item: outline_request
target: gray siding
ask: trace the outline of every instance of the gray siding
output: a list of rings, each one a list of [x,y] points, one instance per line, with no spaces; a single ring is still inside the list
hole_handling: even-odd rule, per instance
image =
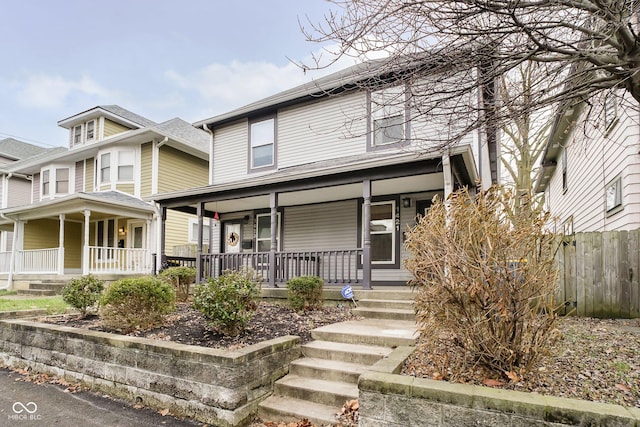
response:
[[[40,199],[40,173],[37,173],[33,175],[32,184],[32,198],[33,202],[38,202]]]
[[[248,125],[247,121],[242,121],[216,130],[214,136],[214,158],[212,164],[214,175],[213,180],[213,184],[218,184],[238,180],[247,177],[248,139]]]
[[[30,204],[31,200],[30,196],[31,184],[29,181],[17,178],[13,178],[9,179],[8,186],[8,203],[7,207],[24,206]]]

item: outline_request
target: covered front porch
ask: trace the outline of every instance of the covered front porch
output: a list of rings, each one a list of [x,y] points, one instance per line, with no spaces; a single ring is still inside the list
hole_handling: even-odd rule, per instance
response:
[[[251,267],[263,280],[263,285],[276,288],[295,276],[317,275],[330,285],[355,285],[369,290],[374,286],[405,285],[411,276],[402,264],[408,256],[403,246],[406,229],[415,224],[417,215],[423,214],[435,196],[445,197],[457,187],[466,186],[474,187],[476,176],[472,153],[468,147],[460,147],[446,154],[428,158],[409,153],[353,159],[352,163],[305,165],[242,181],[216,185],[163,195],[158,200],[162,214],[160,252],[163,267],[189,263],[197,268],[199,281],[217,277],[225,271]],[[178,256],[165,246],[166,216],[170,209],[197,215],[197,248],[195,257],[187,258]]]
[[[21,208],[3,210],[2,230],[12,232],[11,251],[0,252],[0,277],[10,286],[16,277],[39,275],[45,276],[56,275],[60,276],[67,275],[150,274],[154,267],[152,235],[151,230],[155,211],[151,205],[127,195],[114,192],[99,193],[80,193]]]

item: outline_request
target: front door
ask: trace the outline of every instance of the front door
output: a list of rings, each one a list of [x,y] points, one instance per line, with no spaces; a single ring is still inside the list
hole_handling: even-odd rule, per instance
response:
[[[224,228],[224,253],[237,253],[241,252],[241,223],[225,223]]]

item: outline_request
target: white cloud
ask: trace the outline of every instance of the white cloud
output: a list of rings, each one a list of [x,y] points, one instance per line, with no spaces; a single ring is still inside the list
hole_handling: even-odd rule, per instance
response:
[[[92,97],[109,98],[113,96],[111,92],[86,75],[77,80],[72,80],[57,76],[51,76],[43,74],[37,74],[29,77],[25,83],[21,86],[17,94],[19,103],[23,106],[37,108],[57,108],[65,105],[69,98],[78,94],[91,96]]]

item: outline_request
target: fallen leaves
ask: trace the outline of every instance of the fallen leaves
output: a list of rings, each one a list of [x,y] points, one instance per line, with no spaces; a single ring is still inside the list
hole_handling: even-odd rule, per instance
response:
[[[357,399],[346,401],[346,402],[338,413],[337,416],[340,422],[348,426],[357,426],[359,419],[359,402]]]

